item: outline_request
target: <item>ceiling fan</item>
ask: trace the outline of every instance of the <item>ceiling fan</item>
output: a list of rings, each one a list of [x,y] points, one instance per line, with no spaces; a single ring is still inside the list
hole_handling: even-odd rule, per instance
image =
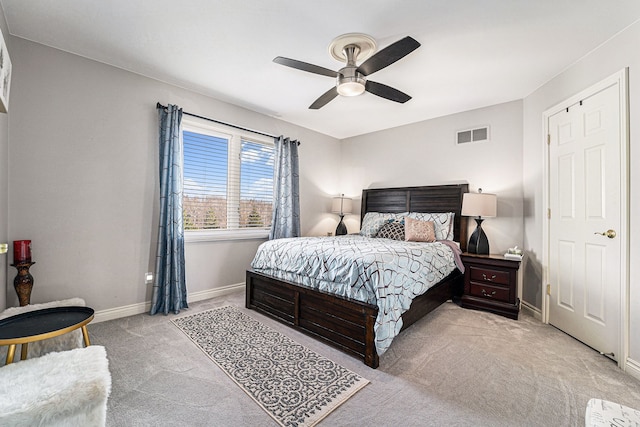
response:
[[[340,36],[333,40],[329,47],[329,51],[335,59],[346,62],[345,66],[337,71],[300,61],[279,56],[274,58],[273,62],[286,66],[304,71],[335,78],[337,84],[322,95],[310,105],[309,109],[319,109],[339,95],[346,96],[358,96],[366,91],[373,94],[395,102],[404,103],[411,99],[409,95],[389,86],[371,80],[367,80],[367,76],[388,66],[401,59],[419,47],[420,43],[408,36],[392,44],[370,56],[375,50],[376,44],[374,39],[364,34],[352,33]],[[357,59],[364,60],[360,65],[356,65]]]

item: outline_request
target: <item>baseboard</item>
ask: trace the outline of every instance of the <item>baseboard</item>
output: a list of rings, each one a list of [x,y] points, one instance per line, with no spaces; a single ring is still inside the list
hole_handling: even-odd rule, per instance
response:
[[[221,296],[227,295],[245,289],[245,281],[240,283],[226,286],[192,293],[188,295],[188,302],[194,302]]]
[[[521,310],[532,316],[538,320],[542,321],[542,315],[541,310],[523,301],[521,303]]]
[[[147,302],[118,307],[110,309],[102,310],[95,312],[94,319],[92,323],[98,323],[119,318],[126,317],[147,312],[148,313],[151,306],[151,302],[147,300]]]
[[[640,362],[638,362],[632,359],[628,358],[627,358],[626,362],[625,371],[632,376],[638,379],[640,379]]]
[[[151,304],[150,300],[143,303],[140,303],[109,309],[97,311],[94,318],[93,322],[97,323],[115,319],[150,312]],[[203,300],[226,295],[245,289],[245,282],[212,289],[191,293],[188,294],[187,299],[188,302],[195,302]]]

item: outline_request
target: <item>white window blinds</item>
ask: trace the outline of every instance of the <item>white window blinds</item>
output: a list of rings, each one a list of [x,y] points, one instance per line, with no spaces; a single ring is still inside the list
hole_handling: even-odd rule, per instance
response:
[[[184,160],[184,180],[183,213],[185,231],[201,230],[218,230],[265,229],[270,228],[273,197],[273,163],[274,149],[272,141],[263,141],[245,138],[238,134],[220,132],[211,128],[190,126],[185,124],[183,128]]]
[[[240,228],[246,227],[259,228],[267,228],[271,226],[273,197],[273,180],[274,146],[243,140],[241,146],[240,191]]]

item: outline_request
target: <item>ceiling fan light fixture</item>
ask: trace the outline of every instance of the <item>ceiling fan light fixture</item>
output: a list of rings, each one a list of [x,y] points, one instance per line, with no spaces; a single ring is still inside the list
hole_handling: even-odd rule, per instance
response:
[[[366,87],[365,86],[366,80],[364,76],[356,71],[356,66],[348,66],[342,69],[341,69],[337,77],[337,92],[341,95],[351,97],[360,95],[365,92]]]
[[[348,96],[348,97],[360,95],[365,92],[365,86],[364,82],[358,81],[342,81],[338,84],[337,89],[338,93],[343,96]]]

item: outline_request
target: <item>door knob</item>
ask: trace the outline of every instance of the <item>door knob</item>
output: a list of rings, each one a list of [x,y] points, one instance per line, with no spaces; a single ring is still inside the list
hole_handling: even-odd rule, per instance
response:
[[[594,234],[602,235],[612,239],[616,237],[616,231],[611,229],[610,229],[605,232],[595,232]]]

